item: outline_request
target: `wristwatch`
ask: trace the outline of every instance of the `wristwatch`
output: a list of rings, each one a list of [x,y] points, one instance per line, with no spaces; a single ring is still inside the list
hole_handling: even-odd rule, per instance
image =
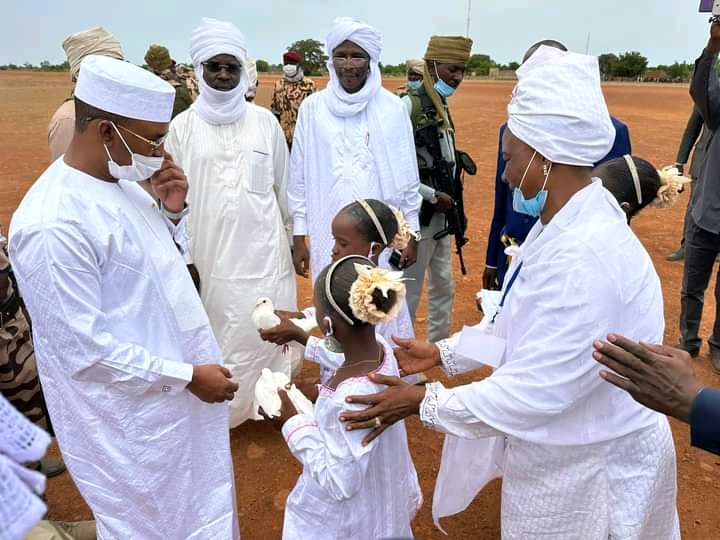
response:
[[[178,221],[187,215],[189,211],[189,206],[185,202],[183,208],[180,212],[174,213],[176,212],[171,212],[165,208],[162,202],[160,202],[160,209],[166,217],[173,221]]]
[[[421,232],[419,231],[411,231],[409,235],[417,241],[415,242],[419,242],[422,238]]]
[[[434,191],[432,199],[428,202],[431,204],[437,204],[438,200],[438,194],[437,190],[435,191]]]

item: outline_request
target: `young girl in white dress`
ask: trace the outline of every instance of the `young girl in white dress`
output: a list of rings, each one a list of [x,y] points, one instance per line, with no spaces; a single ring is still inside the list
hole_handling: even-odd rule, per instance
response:
[[[395,250],[400,251],[406,247],[412,233],[400,211],[376,199],[359,199],[342,208],[334,218],[331,226],[334,242],[331,254],[332,261],[351,255],[366,256],[379,266],[393,270],[389,260]],[[320,364],[320,382],[326,383],[343,360],[342,356],[326,349],[323,340],[310,335],[287,320],[291,318],[315,318],[315,308],[311,307],[299,312],[278,312],[283,322],[273,329],[261,331],[261,337],[266,340],[281,345],[293,340],[305,345],[305,359]],[[376,331],[392,346],[391,336],[411,339],[415,336],[406,301],[403,297],[397,316],[391,320],[378,324]],[[413,376],[411,383],[418,382],[422,377]]]
[[[375,330],[375,324],[386,323],[396,316],[404,300],[405,290],[401,273],[379,268],[368,258],[357,256],[348,256],[337,260],[321,272],[315,283],[314,299],[318,324],[325,333],[329,348],[341,351],[344,360],[327,383],[320,387],[313,415],[297,414],[286,394],[281,389],[282,407],[279,422],[290,451],[303,465],[303,472],[287,500],[283,533],[283,540],[308,539],[375,540],[381,538],[412,538],[410,523],[422,502],[421,492],[409,451],[404,422],[399,422],[388,428],[383,436],[366,445],[361,444],[366,431],[347,431],[339,420],[340,413],[357,407],[344,401],[347,396],[379,392],[383,387],[367,378],[369,373],[398,376],[399,370],[391,348]]]

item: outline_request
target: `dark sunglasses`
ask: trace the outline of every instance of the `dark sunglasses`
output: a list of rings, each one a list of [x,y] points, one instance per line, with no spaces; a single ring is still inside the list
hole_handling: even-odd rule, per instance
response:
[[[207,61],[201,63],[210,73],[218,73],[224,70],[231,75],[235,75],[239,73],[242,67],[240,64],[225,64],[212,61]]]

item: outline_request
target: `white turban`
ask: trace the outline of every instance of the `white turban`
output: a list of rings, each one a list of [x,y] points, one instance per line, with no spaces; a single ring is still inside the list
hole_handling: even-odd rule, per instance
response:
[[[245,64],[247,55],[247,44],[244,36],[234,24],[210,18],[203,18],[201,25],[192,31],[190,47],[190,53],[193,64],[196,68],[204,62],[217,55],[226,54],[234,56],[240,63]]]
[[[608,154],[614,143],[615,131],[601,89],[597,57],[563,51],[543,45],[517,70],[518,81],[508,108],[508,127],[513,134],[553,163],[577,166],[592,166]]]
[[[338,17],[333,22],[333,26],[326,38],[326,51],[332,62],[332,51],[346,40],[351,41],[359,46],[369,54],[372,62],[379,63],[382,49],[382,36],[375,28],[361,21],[348,17]]]
[[[205,121],[213,125],[224,125],[238,121],[246,109],[245,95],[248,89],[249,81],[246,69],[247,57],[247,48],[244,36],[235,25],[229,22],[208,18],[203,18],[202,23],[198,28],[194,29],[191,35],[190,52],[199,86],[199,97],[191,106]],[[211,88],[204,80],[202,63],[215,56],[225,54],[234,56],[243,66],[238,86],[228,91],[221,91]]]
[[[63,41],[62,45],[67,57],[67,60],[70,65],[71,76],[76,79],[79,72],[81,62],[85,56],[92,55],[100,55],[123,60],[123,53],[120,42],[115,36],[105,29],[101,27],[97,27],[70,35]]]
[[[382,87],[382,81],[379,64],[382,47],[382,38],[379,32],[369,25],[361,21],[347,17],[338,17],[333,22],[333,26],[326,38],[326,51],[329,56],[327,66],[330,78],[329,88],[330,92],[326,99],[330,109],[336,116],[347,117],[357,114],[362,111]],[[333,50],[346,40],[352,41],[368,53],[370,57],[369,67],[370,71],[362,88],[358,91],[352,94],[347,93],[341,86],[333,64]]]
[[[408,73],[414,73],[422,76],[424,75],[425,61],[422,59],[408,59],[406,62],[406,69]]]

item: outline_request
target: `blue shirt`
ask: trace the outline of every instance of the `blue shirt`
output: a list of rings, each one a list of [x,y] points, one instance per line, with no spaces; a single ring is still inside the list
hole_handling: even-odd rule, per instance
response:
[[[498,264],[498,259],[502,251],[501,236],[507,235],[515,239],[518,243],[522,243],[537,219],[514,211],[512,203],[513,191],[508,184],[502,181],[502,175],[505,165],[505,161],[502,156],[502,136],[508,124],[503,124],[500,128],[499,133],[496,174],[494,211],[489,234],[486,256],[486,266],[496,268]],[[613,146],[607,155],[595,165],[631,153],[631,146],[629,132],[627,126],[615,118],[610,116],[616,131],[615,140]]]

